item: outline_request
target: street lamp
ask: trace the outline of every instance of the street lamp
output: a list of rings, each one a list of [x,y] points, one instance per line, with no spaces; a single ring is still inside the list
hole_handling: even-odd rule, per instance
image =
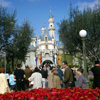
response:
[[[86,30],[81,30],[79,33],[80,37],[82,37],[83,45],[83,56],[84,66],[84,70],[85,76],[87,80],[87,85],[89,88],[88,79],[87,71],[86,62],[86,56],[85,43],[85,38],[87,34]]]

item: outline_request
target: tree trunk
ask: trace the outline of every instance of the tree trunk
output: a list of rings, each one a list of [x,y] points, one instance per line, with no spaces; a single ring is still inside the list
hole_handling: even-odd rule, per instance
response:
[[[14,70],[14,58],[12,58],[12,70]]]

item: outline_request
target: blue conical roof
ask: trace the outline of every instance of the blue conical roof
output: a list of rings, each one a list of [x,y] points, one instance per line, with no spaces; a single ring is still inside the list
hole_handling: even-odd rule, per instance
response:
[[[40,36],[39,34],[38,39],[41,39],[41,35]]]
[[[54,36],[52,34],[52,39],[54,39]]]
[[[28,47],[33,48],[34,48],[34,45],[31,45]]]
[[[50,14],[49,18],[53,18],[54,17],[52,13],[51,14],[51,10],[50,9]]]
[[[49,34],[47,30],[48,29],[45,29],[43,35],[41,37],[41,41],[44,41],[44,38],[47,34],[48,40],[51,40],[52,39]]]

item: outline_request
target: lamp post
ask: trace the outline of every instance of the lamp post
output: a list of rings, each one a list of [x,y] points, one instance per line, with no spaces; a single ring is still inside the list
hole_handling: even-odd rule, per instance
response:
[[[81,30],[79,33],[80,37],[82,37],[83,47],[83,55],[84,67],[85,78],[87,79],[87,86],[89,87],[88,81],[89,83],[88,78],[87,71],[86,60],[86,56],[85,43],[85,38],[87,34],[86,30]]]

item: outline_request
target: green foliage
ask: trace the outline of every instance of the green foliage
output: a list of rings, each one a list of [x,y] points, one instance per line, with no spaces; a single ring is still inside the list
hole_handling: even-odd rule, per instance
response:
[[[64,46],[64,47],[66,51],[67,52],[71,54],[76,54],[78,52],[82,53],[82,41],[80,36],[79,35],[79,31],[83,29],[87,31],[86,44],[86,55],[92,63],[96,57],[100,58],[100,51],[99,53],[100,49],[100,11],[99,9],[100,7],[95,6],[95,7],[96,8],[92,9],[88,7],[86,8],[82,11],[79,10],[78,7],[74,8],[73,9],[71,4],[70,6],[70,11],[69,18],[67,19],[60,20],[62,21],[58,24],[59,26],[59,30],[58,32],[60,40],[63,42]],[[100,6],[99,4],[98,6]]]
[[[76,56],[78,58],[78,62],[80,66],[82,66],[82,62],[81,55],[80,53],[77,53]]]
[[[7,13],[7,9],[6,9],[2,7],[0,7],[0,50],[4,48],[5,52],[6,50],[8,45],[10,44],[12,35],[14,34],[13,30],[14,26],[15,21],[16,22],[15,18],[16,14],[15,12],[12,14]],[[13,24],[12,25],[12,23],[13,23]]]
[[[92,77],[90,77],[89,80],[92,81],[95,79]]]
[[[69,65],[73,68],[75,65],[77,69],[78,68],[79,68],[80,65],[82,65],[80,57],[80,54],[77,54],[78,60],[79,65],[78,63],[78,65],[74,64],[76,65],[73,64],[74,54],[67,54],[63,51],[64,52],[60,55],[61,57],[61,62],[66,61],[68,62],[68,66]]]
[[[0,67],[1,69],[4,65],[4,61],[0,61]]]
[[[89,80],[89,88],[93,88],[93,82],[94,78],[92,77],[90,77]]]
[[[2,50],[6,52],[6,56],[8,63],[12,60],[12,66],[14,70],[14,61],[15,59],[23,61],[25,60],[25,57],[27,53],[29,45],[30,45],[31,40],[31,36],[33,36],[34,35],[32,27],[31,27],[29,22],[26,20],[23,22],[21,26],[20,26],[16,24],[17,20],[15,19],[16,15],[16,11],[15,11],[11,14],[6,11],[8,10],[2,7],[0,7],[0,50]]]
[[[79,68],[81,66],[74,64],[76,65],[71,64],[73,65],[68,65],[72,67],[70,68],[74,68],[75,65],[75,68]]]
[[[23,60],[25,60],[25,57],[27,53],[27,51],[31,41],[31,35],[33,34],[33,30],[30,25],[28,21],[26,21],[22,24],[23,25],[19,27],[18,25],[17,28],[18,28],[17,33],[16,31],[13,37],[12,43],[9,45],[8,49],[10,53],[10,56],[12,56],[19,60],[25,61]]]
[[[66,55],[66,60],[68,63],[69,66],[71,64],[72,66],[73,62],[73,55],[67,54]]]
[[[61,55],[61,63],[63,61],[67,61],[69,65],[70,63],[72,66],[73,62],[73,55],[69,54],[66,54],[63,50],[63,53]]]

